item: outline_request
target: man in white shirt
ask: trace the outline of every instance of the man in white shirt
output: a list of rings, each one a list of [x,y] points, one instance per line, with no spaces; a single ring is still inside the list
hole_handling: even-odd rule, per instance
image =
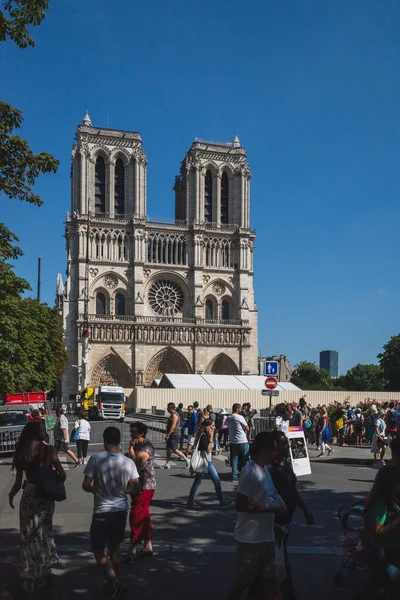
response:
[[[235,570],[235,580],[227,596],[227,600],[238,600],[245,589],[257,580],[262,579],[265,591],[265,598],[269,600],[279,600],[279,589],[276,573],[275,546],[275,514],[284,514],[286,510],[283,500],[277,493],[268,470],[267,466],[275,461],[277,450],[276,438],[273,432],[261,432],[255,438],[252,449],[252,460],[248,462],[242,471],[239,482],[236,501],[237,519],[235,530],[235,539],[237,543],[237,562]]]
[[[64,451],[74,462],[76,467],[80,467],[80,462],[72,451],[69,447],[69,426],[68,419],[65,417],[64,410],[59,408],[56,412],[57,420],[54,429],[55,450],[56,448],[57,452]]]
[[[238,481],[239,465],[241,469],[247,462],[249,458],[249,445],[246,433],[249,431],[249,427],[246,422],[245,418],[240,414],[241,410],[241,404],[234,404],[232,408],[232,414],[227,417],[226,421],[229,431],[229,436],[231,448],[232,481]]]
[[[96,560],[107,581],[104,590],[114,600],[120,600],[126,592],[126,587],[118,581],[118,575],[120,563],[120,552],[119,547],[124,539],[128,508],[127,494],[136,495],[140,493],[139,476],[134,462],[119,452],[119,446],[121,437],[119,429],[115,427],[107,427],[103,434],[105,452],[93,453],[84,471],[83,490],[94,495],[94,507],[90,533],[92,550]],[[104,551],[108,548],[108,554]]]

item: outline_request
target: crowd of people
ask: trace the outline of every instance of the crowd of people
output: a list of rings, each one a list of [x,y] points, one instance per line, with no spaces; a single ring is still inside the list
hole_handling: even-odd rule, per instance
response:
[[[104,576],[104,593],[114,600],[122,598],[127,590],[119,578],[120,564],[153,557],[151,506],[156,487],[154,446],[147,437],[147,425],[141,421],[130,423],[130,445],[125,455],[120,451],[121,433],[117,427],[107,427],[103,433],[104,451],[93,453],[86,465],[87,442],[90,437],[90,425],[82,413],[75,423],[70,436],[68,421],[60,410],[56,424],[54,448],[46,440],[46,430],[39,418],[26,425],[19,440],[13,460],[15,482],[9,494],[9,505],[14,508],[14,497],[23,488],[20,509],[21,580],[23,588],[28,594],[39,588],[48,589],[53,585],[52,569],[61,566],[55,545],[52,522],[56,500],[64,499],[61,493],[66,476],[57,452],[62,451],[69,455],[77,466],[84,464],[82,490],[93,495],[93,514],[90,530],[91,547],[96,561]],[[197,405],[189,406],[186,414],[171,402],[167,408],[169,415],[166,433],[167,463],[170,467],[172,452],[185,463],[193,477],[186,506],[191,509],[200,508],[195,498],[206,474],[210,475],[220,506],[226,506],[232,501],[224,497],[220,479],[212,460],[213,454],[220,453],[225,427],[228,431],[232,480],[238,482],[235,504],[237,513],[237,521],[234,532],[237,548],[234,581],[227,595],[228,600],[238,599],[247,587],[250,597],[295,600],[287,547],[294,512],[298,508],[303,512],[306,523],[311,526],[315,519],[298,491],[296,478],[289,459],[289,443],[285,430],[287,424],[309,430],[307,419],[312,420],[314,411],[310,410],[304,401],[278,412],[274,430],[260,432],[252,439],[253,428],[251,406],[234,404],[230,415],[223,411],[215,412],[210,405],[202,412]],[[395,581],[399,584],[400,555],[400,437],[391,435],[393,465],[382,465],[367,501],[367,528],[371,547],[376,550],[382,582],[387,575],[388,588]],[[316,441],[330,450],[323,432],[331,426],[326,407],[320,407],[315,429]],[[124,539],[129,510],[130,542],[128,552],[121,557],[120,546]],[[69,439],[86,442],[78,445],[78,459],[69,448]],[[197,453],[203,460],[201,469],[194,466],[193,458]],[[375,423],[372,439],[381,435],[381,425]],[[389,416],[376,409],[376,420],[388,420]],[[184,437],[182,430],[188,434],[186,450]]]
[[[364,445],[371,445],[371,451],[374,456],[374,465],[377,469],[385,465],[384,458],[391,441],[400,434],[400,414],[399,405],[392,402],[386,402],[381,405],[373,404],[362,407],[343,406],[339,403],[329,412],[327,406],[320,406],[313,408],[308,407],[305,399],[301,398],[299,403],[281,404],[276,407],[275,428],[281,431],[287,432],[289,427],[294,425],[303,427],[305,436],[309,445],[314,444],[322,457],[335,451],[328,444],[334,440],[338,446],[354,445],[360,447]]]

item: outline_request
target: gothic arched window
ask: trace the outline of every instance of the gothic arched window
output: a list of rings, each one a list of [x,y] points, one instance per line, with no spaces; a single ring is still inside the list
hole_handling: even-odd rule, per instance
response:
[[[207,299],[205,305],[205,318],[208,320],[212,320],[214,317],[214,308],[213,303],[211,299]]]
[[[230,308],[229,301],[225,299],[223,299],[221,305],[221,318],[224,320],[229,320],[230,316]]]
[[[227,172],[223,172],[221,180],[221,224],[229,224],[229,184]]]
[[[95,216],[105,216],[105,178],[105,163],[103,157],[99,156],[96,161],[95,168]]]
[[[204,216],[205,222],[209,223],[213,223],[212,207],[213,198],[212,200],[213,192],[213,182],[212,173],[209,171],[207,171],[205,177],[205,181],[204,204]]]
[[[114,197],[114,208],[115,216],[123,216],[125,213],[125,171],[123,161],[119,157],[116,162],[115,169]]]
[[[115,295],[115,315],[119,316],[123,316],[126,314],[125,297],[123,294],[119,293]]]
[[[96,296],[96,315],[102,315],[102,316],[106,315],[106,299],[104,293],[100,292],[98,292]]]

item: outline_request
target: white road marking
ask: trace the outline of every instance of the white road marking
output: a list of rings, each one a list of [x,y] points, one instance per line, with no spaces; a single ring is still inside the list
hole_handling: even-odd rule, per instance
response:
[[[207,554],[211,553],[220,554],[233,554],[236,550],[236,545],[219,545],[207,543],[203,544],[184,544],[164,543],[154,544],[154,548],[155,554],[170,553],[190,553]],[[314,555],[337,556],[342,555],[343,551],[342,547],[328,546],[289,546],[288,551],[290,555]],[[66,546],[58,545],[57,550],[61,555],[68,554],[91,555],[89,539],[87,545],[76,545]],[[5,546],[0,546],[0,553],[10,553],[10,548]]]

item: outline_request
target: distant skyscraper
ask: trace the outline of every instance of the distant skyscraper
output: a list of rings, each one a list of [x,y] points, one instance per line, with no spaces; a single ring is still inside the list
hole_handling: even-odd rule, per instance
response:
[[[338,377],[338,352],[333,350],[326,350],[320,352],[320,369],[327,369],[332,377]]]

